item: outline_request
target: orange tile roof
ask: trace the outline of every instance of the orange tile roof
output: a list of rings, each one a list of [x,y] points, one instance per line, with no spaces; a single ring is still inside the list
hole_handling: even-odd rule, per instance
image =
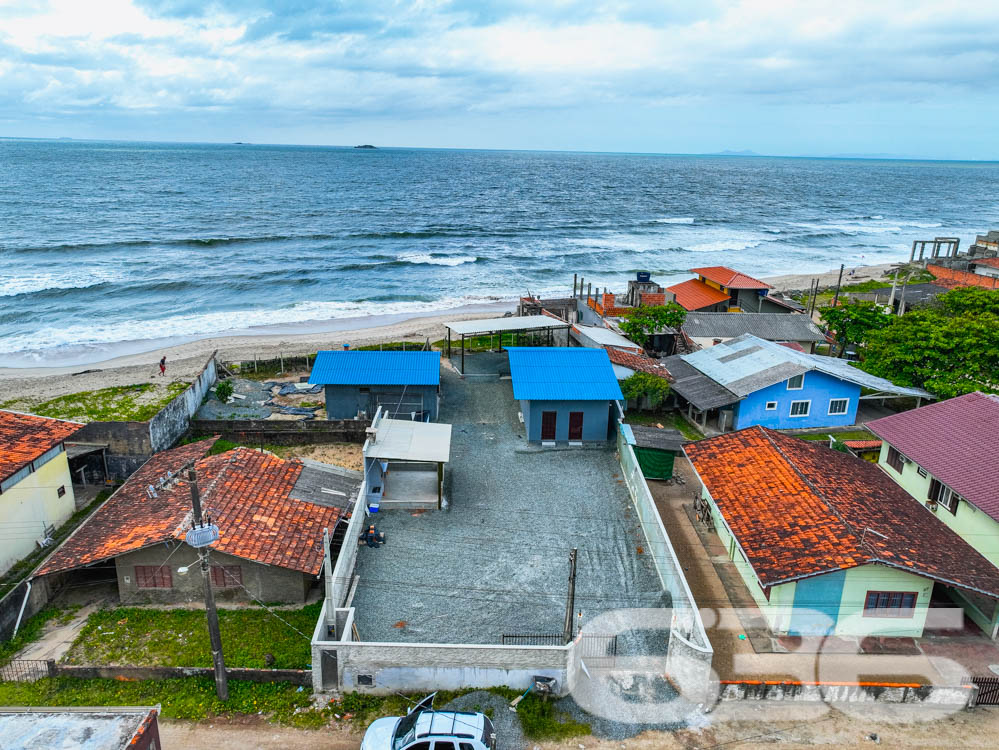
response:
[[[691,273],[697,274],[728,288],[739,289],[769,289],[771,286],[759,280],[730,268],[722,266],[689,269]]]
[[[653,358],[646,356],[611,347],[605,347],[612,363],[637,371],[645,372],[665,379],[669,382],[673,382],[673,377],[666,367]]]
[[[8,411],[0,411],[0,481],[8,478],[52,448],[58,445],[85,426],[74,422],[48,418]]]
[[[811,442],[758,426],[685,445],[684,450],[746,556],[762,586],[768,587],[810,576],[876,562],[999,598],[999,570],[909,495],[874,464]]]
[[[690,312],[730,300],[730,295],[712,287],[698,279],[693,279],[665,288],[674,294],[676,303],[680,305]]]
[[[35,575],[42,575],[76,568],[160,543],[183,538],[191,522],[191,493],[186,471],[192,464],[197,472],[203,509],[221,529],[221,539],[211,548],[244,559],[317,575],[323,562],[322,539],[323,528],[333,528],[345,510],[289,497],[304,464],[298,460],[285,460],[268,453],[242,447],[214,456],[204,456],[216,439],[209,439],[156,454],[44,562]],[[168,471],[181,474],[161,489],[157,483]],[[148,497],[147,486],[157,485],[156,498]]]
[[[881,440],[870,439],[872,440],[846,440],[842,442],[849,448],[861,450],[865,450],[879,448],[883,445]]]

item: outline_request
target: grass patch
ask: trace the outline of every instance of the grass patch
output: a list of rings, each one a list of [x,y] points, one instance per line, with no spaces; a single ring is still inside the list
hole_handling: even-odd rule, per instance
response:
[[[273,453],[282,458],[288,458],[296,448],[301,448],[301,446],[284,446],[266,443],[262,444],[245,441],[232,441],[224,439],[219,439],[208,452],[208,455],[218,455],[229,451],[237,447],[246,447],[256,449],[261,449]],[[198,437],[186,436],[180,441],[179,445],[186,445],[206,439],[206,437]]]
[[[61,526],[57,529],[53,536],[54,544],[46,548],[36,550],[16,563],[0,579],[0,596],[4,595],[17,585],[33,570],[73,531],[102,503],[110,496],[112,490],[101,490],[89,505],[77,511]]]
[[[664,413],[629,411],[626,415],[625,422],[631,424],[649,426],[661,425],[665,428],[677,429],[687,440],[700,440],[705,436],[676,412]]]
[[[875,435],[865,430],[855,430],[853,431],[809,434],[796,436],[804,440],[828,442],[829,434],[832,434],[836,440],[841,442],[847,440],[873,440],[878,439]]]
[[[352,346],[351,349],[358,351],[418,351],[424,348],[424,343],[411,341],[407,342],[389,342],[377,344],[358,346]]]
[[[534,334],[509,332],[491,336],[487,335],[469,336],[464,339],[465,352],[475,352],[492,351],[498,347],[519,346],[546,346],[548,342],[548,332]],[[452,336],[452,356],[460,356],[461,338]],[[430,343],[433,348],[446,353],[447,339],[443,339]]]
[[[119,386],[65,395],[30,406],[31,412],[39,416],[87,422],[96,421],[147,421],[153,417],[172,400],[189,387],[190,383],[172,382],[167,385],[164,393],[157,398],[140,403],[140,399],[158,388],[155,383],[144,383],[127,386]]]
[[[333,720],[333,709],[315,710],[310,703],[310,690],[286,683],[254,683],[236,680],[229,680],[229,701],[223,702],[216,697],[213,679],[198,677],[127,682],[115,680],[59,677],[42,679],[35,682],[0,682],[0,705],[41,706],[112,706],[161,704],[163,718],[196,721],[217,717],[230,717],[238,715],[263,715],[271,722],[309,729],[319,729]]]
[[[113,665],[211,667],[212,661],[204,610],[121,607],[92,613],[66,658],[67,663]],[[308,636],[314,630],[322,604],[318,602],[296,610],[279,610],[280,617],[306,635],[301,635],[266,610],[257,607],[242,609],[220,609],[218,613],[226,664],[231,667],[304,669],[310,667],[311,648]],[[275,661],[269,665],[265,657],[269,652]]]
[[[64,624],[70,620],[78,609],[79,605],[69,608],[47,607],[22,622],[16,637],[0,644],[0,665],[7,664],[18,651],[37,640],[46,624],[51,620],[56,620],[58,624]],[[0,706],[12,704],[0,702]]]

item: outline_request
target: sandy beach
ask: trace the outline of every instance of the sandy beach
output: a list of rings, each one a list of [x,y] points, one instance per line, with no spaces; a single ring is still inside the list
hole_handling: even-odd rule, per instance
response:
[[[240,335],[201,339],[140,353],[121,356],[92,364],[62,367],[0,368],[0,403],[17,398],[30,398],[34,403],[70,393],[148,382],[164,382],[157,375],[156,364],[161,356],[167,356],[167,379],[186,382],[195,377],[213,351],[218,351],[220,359],[229,361],[306,354],[322,349],[339,348],[345,344],[356,346],[398,341],[424,342],[428,337],[432,342],[446,336],[445,322],[503,315],[503,309],[515,309],[512,302],[507,305],[497,305],[494,311],[458,312],[415,318],[373,327],[358,327],[348,330],[322,330],[321,324],[304,333]],[[792,274],[766,278],[776,291],[807,290],[816,276],[823,287],[836,285],[839,268],[822,273]],[[845,269],[844,284],[882,278],[883,274],[898,264],[883,264]]]

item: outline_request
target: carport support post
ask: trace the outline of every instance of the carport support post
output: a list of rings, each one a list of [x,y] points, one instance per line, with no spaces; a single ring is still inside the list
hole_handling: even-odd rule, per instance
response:
[[[227,701],[229,696],[228,692],[227,677],[223,654],[217,613],[211,583],[207,547],[200,547],[199,551],[201,570],[204,584],[206,615],[210,638],[217,695],[220,700]],[[197,526],[202,526],[202,512],[196,472],[192,467],[188,474],[191,487],[191,493],[194,522]]]
[[[463,332],[461,335],[461,374],[464,375],[465,365],[465,335]]]

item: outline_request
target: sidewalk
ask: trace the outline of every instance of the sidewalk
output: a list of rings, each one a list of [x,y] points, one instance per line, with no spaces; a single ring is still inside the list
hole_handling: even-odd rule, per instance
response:
[[[924,651],[909,654],[887,653],[859,655],[857,643],[848,639],[827,638],[818,643],[813,639],[774,638],[738,572],[715,534],[707,531],[699,535],[700,524],[692,521],[684,507],[691,505],[700,485],[689,463],[682,455],[677,460],[674,471],[685,479],[686,484],[672,485],[649,480],[649,486],[668,533],[680,559],[694,598],[701,611],[708,637],[715,652],[713,667],[720,680],[785,680],[835,682],[865,682],[948,683],[958,680],[973,665],[964,665],[961,648],[936,648],[932,656],[943,656],[954,661],[935,663]],[[981,674],[978,655],[974,671]],[[963,666],[958,667],[952,663],[959,660]],[[994,660],[999,664],[999,649]]]

